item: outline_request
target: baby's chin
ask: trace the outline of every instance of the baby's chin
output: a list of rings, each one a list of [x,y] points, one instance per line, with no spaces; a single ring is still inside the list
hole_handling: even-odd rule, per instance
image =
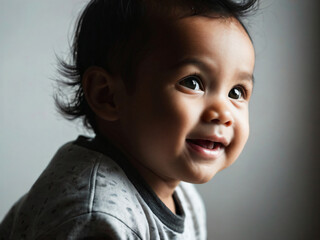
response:
[[[209,164],[198,167],[195,171],[195,168],[188,176],[187,175],[183,181],[195,184],[203,184],[209,182],[213,178],[221,171],[227,168],[235,162],[236,161],[233,161],[227,164],[220,164],[216,163],[212,165]]]
[[[224,169],[214,169],[207,168],[203,169],[197,169],[197,171],[193,171],[190,175],[186,176],[186,177],[183,181],[195,184],[203,184],[208,182],[219,172]]]

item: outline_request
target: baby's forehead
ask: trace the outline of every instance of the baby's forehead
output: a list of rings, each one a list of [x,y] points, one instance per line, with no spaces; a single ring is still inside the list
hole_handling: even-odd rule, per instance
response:
[[[206,55],[211,48],[212,50],[212,42],[214,41],[216,45],[221,44],[220,48],[229,45],[231,46],[235,43],[229,39],[232,38],[242,44],[241,39],[251,42],[250,38],[241,24],[237,19],[231,17],[227,18],[202,16],[198,15],[196,16],[192,16],[176,19],[167,19],[163,21],[155,21],[154,24],[155,27],[152,31],[148,48],[148,52],[157,57],[167,54],[167,62],[176,62],[175,57],[180,57],[183,55],[189,57],[196,55]],[[230,42],[223,43],[227,38]]]
[[[149,39],[152,44],[157,45],[165,43],[168,41],[172,42],[176,40],[183,41],[186,36],[191,37],[193,36],[196,40],[197,37],[204,37],[199,35],[200,30],[204,30],[203,34],[208,35],[213,34],[217,35],[221,34],[221,28],[225,29],[226,31],[231,29],[240,33],[250,38],[248,33],[242,24],[239,20],[233,17],[223,17],[215,15],[193,15],[179,18],[177,17],[163,18],[159,18],[153,19],[148,31],[150,36]]]

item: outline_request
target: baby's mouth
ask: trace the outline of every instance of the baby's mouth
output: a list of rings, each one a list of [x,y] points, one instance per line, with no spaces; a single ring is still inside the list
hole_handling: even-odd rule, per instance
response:
[[[209,140],[195,139],[187,139],[187,142],[197,145],[203,148],[205,148],[211,150],[212,150],[222,147],[222,144],[218,142],[214,142]]]

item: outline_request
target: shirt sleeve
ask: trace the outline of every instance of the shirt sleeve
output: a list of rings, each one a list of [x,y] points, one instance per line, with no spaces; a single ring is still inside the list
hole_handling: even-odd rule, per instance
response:
[[[75,217],[64,222],[59,225],[55,228],[46,233],[41,235],[36,238],[38,240],[49,240],[53,239],[58,240],[97,240],[95,239],[104,240],[120,240],[124,239],[131,240],[143,239],[137,232],[132,229],[125,223],[119,219],[114,216],[105,213],[99,212],[94,212],[92,213],[88,213]]]

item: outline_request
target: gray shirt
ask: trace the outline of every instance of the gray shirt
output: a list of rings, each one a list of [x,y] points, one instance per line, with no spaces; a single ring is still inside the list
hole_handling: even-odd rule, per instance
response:
[[[172,213],[161,201],[147,184],[124,157],[121,152],[99,138],[91,139],[80,136],[76,141],[68,143],[59,149],[55,156],[28,193],[21,198],[12,208],[0,225],[0,239],[10,240],[23,239],[37,240],[48,239],[153,239],[178,239],[189,240],[206,239],[206,230],[205,213],[202,201],[192,184],[182,183],[175,189],[174,198],[178,214]]]

